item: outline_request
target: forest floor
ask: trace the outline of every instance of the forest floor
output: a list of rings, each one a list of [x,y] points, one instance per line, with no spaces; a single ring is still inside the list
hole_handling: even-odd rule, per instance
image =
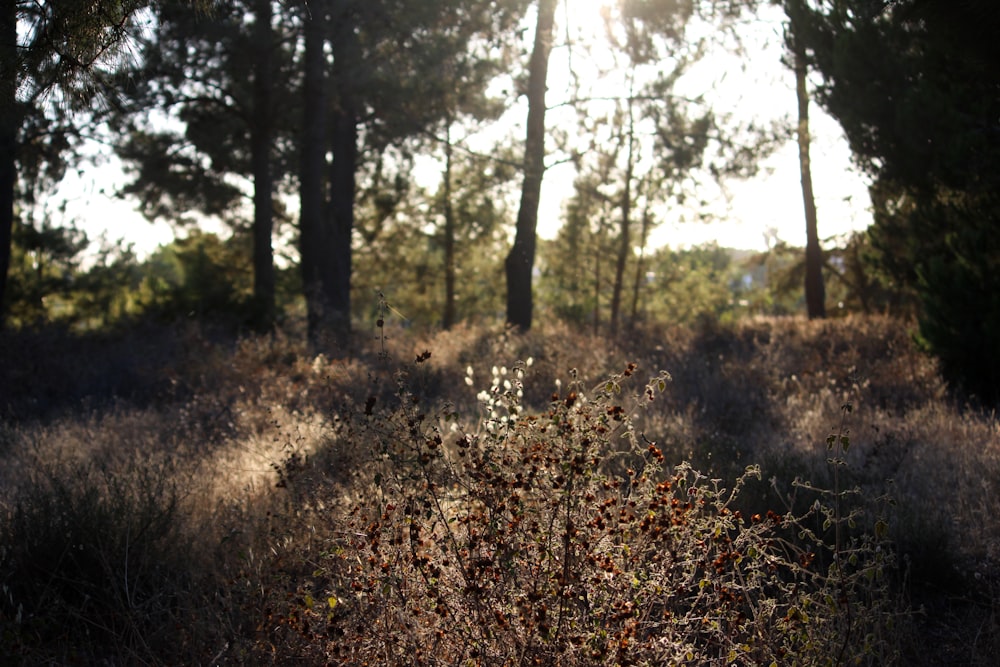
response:
[[[931,359],[916,348],[908,323],[880,317],[854,317],[816,322],[790,318],[628,332],[611,339],[548,323],[523,336],[496,326],[467,326],[426,335],[395,328],[358,333],[348,353],[314,354],[295,330],[237,337],[200,325],[153,326],[83,337],[54,330],[0,333],[0,663],[27,664],[292,664],[338,662],[303,620],[324,591],[317,581],[338,527],[334,515],[358,497],[368,444],[345,438],[345,415],[370,415],[402,392],[471,432],[483,428],[482,392],[522,369],[525,412],[541,412],[570,386],[599,387],[633,362],[644,379],[666,370],[671,378],[658,400],[634,419],[643,438],[658,445],[668,462],[686,461],[713,479],[733,480],[752,463],[760,466],[764,484],[749,489],[742,498],[746,514],[772,507],[772,490],[806,479],[817,486],[831,482],[828,435],[849,436],[843,476],[836,484],[858,489],[861,530],[869,529],[887,506],[888,543],[897,557],[890,586],[895,617],[892,662],[910,665],[993,665],[1000,650],[1000,424],[995,414],[953,398]]]

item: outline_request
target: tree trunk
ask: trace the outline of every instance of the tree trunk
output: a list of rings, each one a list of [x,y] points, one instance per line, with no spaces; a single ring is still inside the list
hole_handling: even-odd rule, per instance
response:
[[[628,105],[628,110],[626,138],[626,168],[620,204],[619,239],[618,250],[616,261],[610,317],[610,331],[612,335],[617,334],[621,315],[621,306],[628,255],[631,251],[631,237],[632,182],[634,171],[634,149],[635,145],[632,94],[630,85]]]
[[[602,258],[606,250],[603,246],[604,233],[608,224],[603,213],[600,218],[595,237],[594,252],[594,296],[593,319],[593,334],[598,337],[601,332],[601,323],[600,308],[602,288],[603,288],[601,270],[602,262]]]
[[[798,129],[797,134],[799,153],[801,184],[807,232],[805,289],[808,317],[812,319],[825,317],[825,296],[822,272],[823,258],[818,235],[817,214],[811,177],[809,119],[808,115],[809,99],[807,88],[807,65],[804,49],[793,35],[792,42],[798,106]]]
[[[324,279],[330,298],[330,310],[328,323],[338,345],[342,347],[347,343],[351,328],[351,289],[352,243],[358,152],[357,145],[358,137],[357,120],[354,112],[348,103],[346,109],[334,112],[332,148],[333,158],[331,165],[329,218],[330,222],[330,253],[328,270],[324,272]]]
[[[538,0],[538,12],[533,49],[529,66],[527,128],[524,161],[524,177],[514,243],[505,261],[507,285],[507,320],[509,324],[523,331],[531,329],[533,313],[532,277],[536,247],[536,233],[541,185],[544,172],[545,97],[549,55],[551,50],[556,0]]]
[[[651,222],[651,214],[649,208],[648,197],[643,211],[641,220],[640,241],[640,253],[636,263],[636,267],[633,288],[631,311],[631,321],[633,326],[638,322],[639,316],[639,300],[641,287],[641,283],[644,278],[644,253],[648,238]],[[645,191],[648,189],[644,185],[648,182],[644,181],[640,183],[640,190]]]
[[[268,328],[273,324],[275,316],[275,282],[272,239],[273,229],[273,179],[271,169],[271,153],[273,138],[273,54],[274,45],[272,22],[273,15],[271,0],[256,0],[254,9],[256,25],[255,33],[256,53],[254,66],[253,109],[253,122],[251,132],[251,156],[254,185],[253,257],[255,317],[259,326]]]
[[[0,20],[0,329],[4,324],[6,312],[4,302],[11,251],[16,180],[16,162],[18,115],[16,95],[17,87],[17,25],[15,0],[6,0],[2,5]]]
[[[356,30],[357,18],[351,15],[350,2],[340,2],[335,13],[336,32],[332,42],[334,63],[333,68],[336,97],[333,101],[333,133],[331,147],[333,158],[330,168],[330,200],[328,212],[331,245],[328,269],[324,276],[330,298],[329,324],[336,341],[342,347],[347,344],[351,328],[351,293],[352,243],[356,189],[356,173],[358,166],[359,114],[356,99],[356,79],[363,67]]]
[[[594,284],[593,329],[593,336],[600,336],[600,312],[601,278],[601,259],[602,253],[600,247],[600,242],[595,244],[594,263]],[[604,227],[602,222],[601,228]]]
[[[445,154],[445,165],[443,189],[444,193],[444,230],[443,234],[445,294],[442,322],[443,329],[447,330],[452,328],[456,321],[456,266],[455,249],[456,243],[455,236],[456,232],[451,187],[452,159],[452,147],[450,139],[450,120],[446,129]]]
[[[304,25],[304,47],[303,118],[300,173],[300,258],[304,292],[307,304],[308,335],[311,343],[319,344],[325,313],[330,309],[321,274],[327,240],[324,228],[324,175],[326,171],[327,127],[325,66],[326,0],[310,0],[305,4]]]

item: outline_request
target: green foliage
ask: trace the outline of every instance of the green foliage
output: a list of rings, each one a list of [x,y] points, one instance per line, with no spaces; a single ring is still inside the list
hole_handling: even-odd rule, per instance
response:
[[[873,197],[876,215],[871,237],[881,264],[899,285],[918,294],[922,335],[932,351],[941,358],[947,379],[989,403],[999,399],[1000,353],[995,343],[1000,334],[994,278],[1000,257],[1000,248],[992,238],[1000,212],[997,175],[1000,171],[1000,142],[995,129],[1000,107],[994,34],[1000,25],[1000,14],[992,3],[975,0],[945,10],[943,3],[906,0],[883,7],[863,0],[837,0],[809,9],[794,1],[801,18],[798,37],[808,46],[812,62],[825,79],[818,92],[821,103],[841,122],[857,160],[874,178]]]
[[[657,251],[649,260],[649,270],[652,274],[647,282],[646,312],[650,321],[677,323],[693,323],[703,319],[717,320],[725,315],[735,312],[739,305],[733,299],[743,287],[742,274],[738,267],[733,266],[729,252],[713,243],[702,246],[678,251],[667,249]]]
[[[123,245],[121,241],[112,245],[104,241],[97,249],[91,248],[89,268],[76,274],[73,280],[73,291],[66,305],[71,310],[73,323],[80,329],[100,329],[109,328],[141,315],[146,306],[142,298],[145,265],[138,260],[131,247]]]
[[[73,282],[81,260],[81,251],[88,245],[86,234],[74,226],[60,227],[52,226],[47,218],[39,225],[23,222],[14,226],[11,253],[11,263],[8,276],[7,293],[4,297],[6,315],[10,323],[16,326],[33,325],[50,319],[69,320],[66,303],[74,286]]]
[[[771,278],[767,270],[755,264],[733,261],[739,253],[713,243],[682,250],[662,248],[641,259],[634,255],[629,258],[626,273],[631,277],[641,270],[636,288],[636,318],[633,324],[689,324],[703,320],[732,319],[746,313],[775,312],[764,286]],[[613,268],[609,250],[613,241],[604,227],[602,237],[571,225],[563,228],[555,241],[542,245],[543,274],[539,286],[542,302],[560,319],[576,326],[589,325],[599,328],[607,321],[612,287],[610,280]]]
[[[1000,206],[990,213],[971,207],[940,214],[957,220],[943,239],[944,247],[918,264],[916,290],[924,306],[919,330],[922,338],[940,359],[945,376],[960,383],[966,391],[987,403],[1000,402],[1000,352],[996,349],[1000,332],[1000,305],[996,298],[1000,285],[1000,244],[992,227],[984,225],[984,220],[1000,219]]]
[[[825,267],[827,274],[827,297],[830,304],[836,304],[838,312],[889,313],[910,318],[915,314],[916,306],[913,292],[900,286],[887,271],[872,243],[872,231],[854,232],[845,238],[839,239],[837,245],[828,249]]]
[[[356,212],[358,230],[363,241],[354,256],[356,274],[352,282],[355,318],[369,321],[377,305],[378,291],[389,295],[394,303],[405,305],[403,314],[408,323],[425,329],[441,323],[444,306],[447,238],[442,219],[444,215],[444,185],[432,194],[402,181],[402,176],[388,177],[379,170],[365,179],[368,183]],[[508,164],[485,165],[480,159],[457,160],[452,174],[451,203],[454,225],[453,235],[456,282],[455,307],[460,318],[472,321],[492,319],[502,312],[504,294],[497,286],[503,282],[502,260],[508,247],[505,231],[512,215],[507,200],[515,170]]]
[[[248,315],[252,283],[249,252],[245,238],[235,235],[224,241],[215,234],[193,230],[188,236],[158,250],[145,263],[145,276],[139,292],[146,309],[166,318],[191,318],[240,321]]]

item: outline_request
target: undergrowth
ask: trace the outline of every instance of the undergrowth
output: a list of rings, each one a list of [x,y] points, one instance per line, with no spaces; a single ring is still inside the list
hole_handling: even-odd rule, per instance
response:
[[[793,493],[812,497],[800,513],[789,497],[787,509],[746,516],[736,507],[745,481],[761,476],[755,465],[730,482],[706,477],[686,463],[670,465],[658,445],[636,430],[631,414],[646,409],[667,386],[668,374],[655,375],[632,400],[628,391],[639,369],[633,364],[592,390],[574,381],[538,415],[524,410],[521,401],[526,363],[511,368],[494,369],[493,384],[480,395],[485,416],[477,429],[464,430],[448,410],[432,416],[409,390],[406,374],[398,374],[396,404],[376,409],[374,400],[351,418],[344,436],[370,451],[369,475],[313,576],[313,587],[289,624],[321,657],[341,664],[450,665],[891,664],[898,656],[892,628],[896,614],[887,585],[894,561],[882,518],[871,535],[853,529],[859,517],[846,493],[796,482]],[[850,440],[842,433],[831,440],[831,465],[843,465],[836,455]]]
[[[613,341],[553,325],[518,336],[500,327],[464,326],[426,336],[394,327],[389,316],[377,342],[359,333],[348,355],[312,353],[295,330],[229,340],[192,326],[103,340],[42,333],[0,338],[0,575],[0,663],[17,665],[518,664],[992,664],[1000,645],[1000,525],[1000,424],[995,416],[954,402],[932,361],[917,351],[903,323],[879,317],[820,322],[768,318],[722,326],[639,331]]]

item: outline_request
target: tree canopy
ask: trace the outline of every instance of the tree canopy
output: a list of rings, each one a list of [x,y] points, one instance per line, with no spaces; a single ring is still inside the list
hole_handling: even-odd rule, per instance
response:
[[[1000,79],[995,36],[1000,28],[1000,11],[994,3],[972,0],[955,3],[932,0],[902,0],[888,4],[857,0],[830,0],[809,7],[800,3],[799,36],[822,79],[818,99],[843,126],[857,162],[874,178],[873,197],[875,212],[872,240],[884,267],[901,283],[917,291],[921,305],[921,333],[928,346],[941,358],[948,377],[986,400],[996,400],[1000,378],[1000,304],[995,297],[1000,285],[1000,241],[995,232],[1000,216]]]

